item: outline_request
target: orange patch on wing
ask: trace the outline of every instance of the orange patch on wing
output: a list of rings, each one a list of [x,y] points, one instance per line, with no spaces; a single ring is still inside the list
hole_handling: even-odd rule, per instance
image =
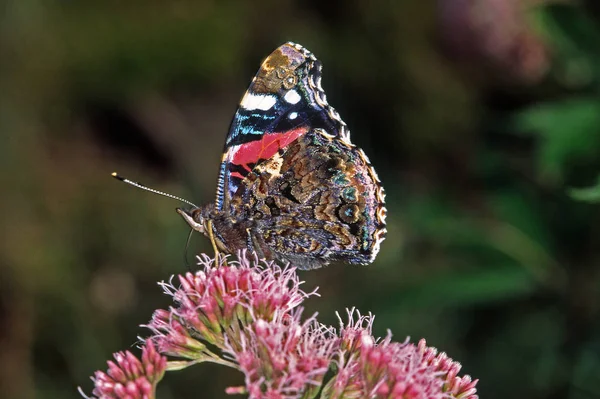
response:
[[[231,162],[238,165],[242,165],[246,169],[250,171],[248,164],[256,163],[261,159],[267,159],[271,157],[281,149],[286,147],[300,136],[308,132],[308,127],[304,126],[282,133],[272,133],[264,134],[260,140],[254,141],[240,145],[231,158]]]

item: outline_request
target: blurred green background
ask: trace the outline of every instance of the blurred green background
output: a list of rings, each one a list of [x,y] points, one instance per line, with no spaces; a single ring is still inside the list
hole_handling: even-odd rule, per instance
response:
[[[363,148],[376,167],[387,191],[389,234],[375,263],[367,267],[337,265],[303,274],[307,291],[319,285],[321,297],[307,301],[307,313],[318,311],[322,322],[338,325],[334,311],[354,306],[376,315],[375,334],[384,335],[389,327],[398,340],[423,338],[463,364],[463,372],[481,380],[478,386],[481,398],[600,398],[600,2],[588,1],[468,0],[386,1],[112,1],[25,0],[0,2],[0,278],[0,391],[3,398],[75,398],[77,385],[91,393],[90,377],[116,351],[130,348],[155,309],[170,305],[156,282],[185,271],[184,253],[188,229],[173,210],[180,204],[118,183],[109,176],[112,171],[202,204],[214,200],[218,165],[225,136],[236,105],[264,57],[284,41],[293,40],[313,51],[324,64],[323,85],[330,100],[351,128],[353,141]],[[159,398],[225,398],[224,387],[243,382],[240,374],[218,366],[202,365],[168,375],[159,386]],[[208,239],[195,235],[188,254],[210,250]]]

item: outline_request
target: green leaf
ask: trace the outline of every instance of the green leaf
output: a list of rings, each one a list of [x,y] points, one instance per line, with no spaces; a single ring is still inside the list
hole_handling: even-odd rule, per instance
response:
[[[598,376],[600,376],[600,339],[596,334],[592,340],[583,344],[578,348],[579,352],[574,365],[572,373],[571,390],[569,394],[569,399],[590,398],[598,397],[600,393],[598,386]]]
[[[596,203],[600,202],[600,176],[599,174],[596,184],[592,186],[584,188],[572,188],[567,191],[570,197],[574,199],[574,200],[591,203]]]
[[[581,97],[539,105],[528,109],[516,115],[512,122],[517,130],[524,134],[537,135],[541,139],[537,156],[538,172],[544,178],[557,181],[561,181],[568,169],[571,160],[594,160],[600,150],[600,101],[596,98]]]
[[[420,306],[425,307],[443,304],[447,306],[471,306],[475,304],[489,303],[507,299],[527,296],[535,292],[538,286],[525,269],[510,266],[466,272],[455,272],[429,279],[411,287],[405,287],[396,303],[401,303],[405,306]]]

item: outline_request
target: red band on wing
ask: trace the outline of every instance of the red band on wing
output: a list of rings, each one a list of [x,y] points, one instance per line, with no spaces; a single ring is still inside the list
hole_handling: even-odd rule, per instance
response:
[[[308,132],[308,127],[304,126],[282,133],[268,133],[263,135],[261,139],[240,145],[236,150],[229,158],[232,163],[240,165],[250,172],[249,164],[255,164],[261,159],[267,159],[273,156],[279,149],[284,148],[300,136]]]

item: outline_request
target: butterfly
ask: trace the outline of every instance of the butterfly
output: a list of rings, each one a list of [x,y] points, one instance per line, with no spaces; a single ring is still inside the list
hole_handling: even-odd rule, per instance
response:
[[[321,85],[321,62],[310,52],[298,44],[289,42],[280,46],[265,59],[242,99],[232,121],[225,143],[219,174],[216,202],[189,209],[177,208],[178,212],[191,227],[209,237],[217,252],[232,253],[246,248],[262,258],[287,262],[300,269],[316,269],[335,261],[357,264],[368,264],[374,261],[386,234],[385,221],[384,190],[369,160],[362,150],[351,143],[349,130],[334,108],[329,105]]]

